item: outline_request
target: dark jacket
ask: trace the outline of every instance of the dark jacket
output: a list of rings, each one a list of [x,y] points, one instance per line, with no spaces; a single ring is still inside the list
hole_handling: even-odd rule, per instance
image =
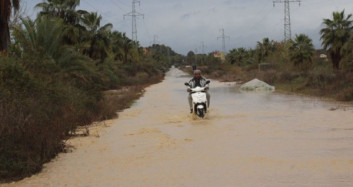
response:
[[[190,88],[195,88],[196,86],[196,82],[195,78],[191,79],[189,82]],[[205,87],[206,86],[206,82],[207,80],[203,77],[200,78],[200,83],[201,87]]]

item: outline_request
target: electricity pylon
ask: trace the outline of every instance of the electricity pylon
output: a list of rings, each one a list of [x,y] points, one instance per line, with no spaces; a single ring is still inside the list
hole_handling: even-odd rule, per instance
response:
[[[133,0],[132,3],[132,11],[124,15],[124,20],[126,16],[131,16],[132,18],[132,40],[136,42],[137,42],[137,28],[136,21],[137,17],[143,17],[144,19],[144,15],[136,11],[136,4],[139,4],[140,6],[140,1],[138,0]]]
[[[273,6],[275,6],[276,3],[284,3],[284,39],[287,41],[291,39],[291,26],[290,9],[290,3],[294,2],[298,2],[300,7],[301,0],[277,0],[273,1]]]
[[[225,32],[223,27],[221,30],[220,28],[221,34],[222,35],[216,38],[218,39],[222,39],[222,50],[225,55],[226,53],[226,46],[225,41],[226,39],[230,39],[230,37],[225,35]]]
[[[202,40],[201,44],[200,49],[201,47],[201,53],[204,54],[205,54],[205,50],[206,46],[204,42]]]
[[[153,44],[158,44],[159,43],[158,40],[158,35],[154,35]]]

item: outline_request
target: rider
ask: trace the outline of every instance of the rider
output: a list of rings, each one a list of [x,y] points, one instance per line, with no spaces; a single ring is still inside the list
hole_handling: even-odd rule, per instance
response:
[[[206,80],[205,78],[201,76],[201,70],[195,70],[194,72],[194,76],[189,82],[190,88],[189,88],[186,90],[191,93],[188,95],[188,99],[190,108],[190,113],[193,113],[192,102],[191,92],[191,88],[200,87],[205,87],[207,100],[208,106],[206,107],[209,107],[210,103],[210,94],[208,92],[209,88],[207,84],[206,85]]]

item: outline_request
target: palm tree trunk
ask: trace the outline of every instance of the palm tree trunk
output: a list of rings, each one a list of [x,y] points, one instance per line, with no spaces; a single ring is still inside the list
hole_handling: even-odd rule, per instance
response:
[[[124,52],[124,63],[127,64],[128,60],[128,50],[125,49]]]
[[[0,20],[0,51],[6,51],[10,42],[10,38],[8,22],[4,21],[5,20]]]
[[[342,58],[340,54],[336,53],[337,54],[331,54],[332,63],[333,67],[333,69],[338,70],[339,70],[339,65]]]
[[[338,60],[335,60],[333,65],[334,67],[334,69],[339,70],[339,65],[340,59],[336,59]]]

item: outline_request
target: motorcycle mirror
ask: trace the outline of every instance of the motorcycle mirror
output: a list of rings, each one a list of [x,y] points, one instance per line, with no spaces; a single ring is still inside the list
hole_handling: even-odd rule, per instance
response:
[[[208,84],[212,81],[208,80],[207,79],[206,84]]]
[[[186,82],[184,85],[187,86],[189,86],[189,83]]]

